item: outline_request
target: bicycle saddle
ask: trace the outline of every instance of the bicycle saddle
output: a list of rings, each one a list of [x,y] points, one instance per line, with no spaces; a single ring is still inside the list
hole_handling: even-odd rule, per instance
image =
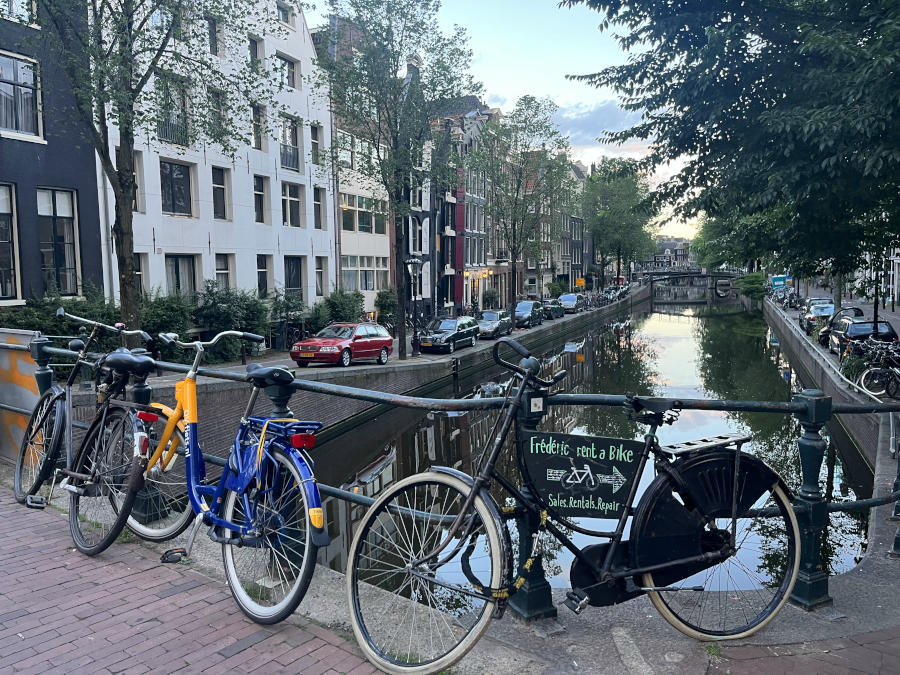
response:
[[[145,355],[136,355],[124,348],[119,348],[107,355],[103,361],[103,365],[116,371],[122,373],[128,373],[142,378],[147,376],[152,370],[156,368],[156,363],[154,359]]]
[[[278,385],[285,385],[293,382],[294,376],[290,371],[282,367],[264,367],[259,364],[249,364],[247,367],[247,374],[246,379],[258,387],[263,388],[267,386]]]

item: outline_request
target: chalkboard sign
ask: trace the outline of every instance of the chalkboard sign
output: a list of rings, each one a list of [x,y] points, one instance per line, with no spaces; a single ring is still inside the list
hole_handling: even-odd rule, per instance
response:
[[[523,435],[521,440],[525,469],[534,489],[549,507],[563,517],[585,516],[599,518],[618,518],[625,505],[631,485],[636,478],[643,442],[623,439],[536,432]]]

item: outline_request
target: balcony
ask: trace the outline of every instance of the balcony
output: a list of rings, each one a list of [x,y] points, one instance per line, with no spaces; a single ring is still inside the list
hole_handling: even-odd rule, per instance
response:
[[[177,115],[166,118],[160,118],[157,123],[157,133],[159,140],[179,145],[185,146],[189,143],[186,120],[182,117]]]
[[[281,143],[281,166],[284,168],[291,169],[296,171],[300,171],[299,156],[299,147],[288,145]]]

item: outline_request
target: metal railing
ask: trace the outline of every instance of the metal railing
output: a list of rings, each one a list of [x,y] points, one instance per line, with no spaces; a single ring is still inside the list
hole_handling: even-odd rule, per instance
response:
[[[900,402],[835,403],[821,391],[808,389],[794,395],[791,401],[761,401],[694,399],[641,399],[648,402],[659,401],[671,409],[789,414],[794,416],[801,425],[802,433],[797,443],[801,464],[802,483],[794,501],[801,532],[801,556],[799,577],[791,597],[792,602],[808,610],[832,602],[828,592],[828,576],[823,570],[820,558],[822,536],[827,524],[827,513],[835,511],[863,511],[900,500],[900,470],[888,496],[829,504],[818,485],[827,446],[820,432],[833,413],[848,414],[900,412]],[[458,411],[499,409],[507,403],[503,397],[472,399],[439,399],[407,396],[321,382],[296,379],[289,384],[268,387],[265,392],[275,405],[271,415],[282,417],[291,415],[287,405],[293,394],[299,391],[339,396],[391,407],[404,407],[432,411]],[[49,366],[52,357],[76,357],[75,352],[52,346],[47,338],[39,337],[33,340],[29,348],[37,366],[35,377],[42,392],[53,383],[53,372]],[[553,394],[546,398],[547,406],[624,406],[626,396],[599,394]],[[517,605],[530,607],[553,606],[548,584],[533,584],[537,597],[523,598]],[[372,498],[325,485],[319,485],[323,494],[366,506],[374,502]],[[205,377],[246,383],[245,373],[203,367],[197,372]],[[191,366],[157,361],[160,370],[177,373],[187,373]],[[521,536],[532,537],[527,519],[517,520]],[[535,415],[523,409],[519,414],[535,425]],[[892,553],[900,555],[900,529]],[[19,345],[0,345],[0,349],[27,349]],[[222,458],[208,458],[214,464],[226,463]],[[535,574],[542,576],[544,571],[538,565]]]

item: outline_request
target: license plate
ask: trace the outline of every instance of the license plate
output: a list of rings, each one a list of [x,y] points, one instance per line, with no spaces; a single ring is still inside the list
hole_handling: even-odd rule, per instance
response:
[[[431,346],[433,342],[429,341],[421,341],[420,344],[420,346]]]
[[[311,358],[315,357],[315,353],[313,352],[302,352],[301,351],[300,356],[304,358]]]

